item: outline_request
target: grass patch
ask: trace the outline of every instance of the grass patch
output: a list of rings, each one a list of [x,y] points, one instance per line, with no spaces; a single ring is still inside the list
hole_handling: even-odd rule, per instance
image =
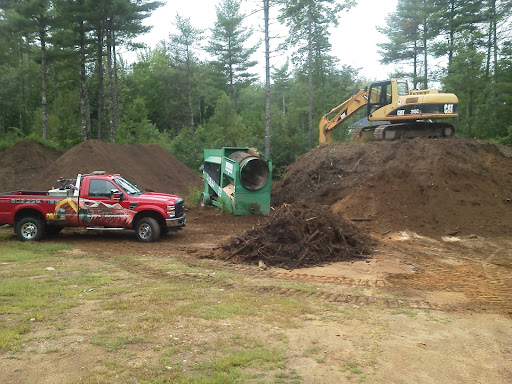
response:
[[[15,240],[13,240],[0,244],[0,262],[20,262],[38,260],[53,256],[58,255],[59,251],[66,250],[72,250],[71,246],[59,243],[29,242],[22,242]]]
[[[200,188],[193,187],[189,189],[187,194],[184,199],[187,205],[188,204],[199,204],[201,195],[204,191],[204,187]]]
[[[30,331],[30,327],[27,325],[20,325],[12,327],[7,327],[5,324],[1,326],[0,333],[0,349],[5,350],[15,350],[19,346],[22,335],[26,334]]]
[[[4,252],[0,258],[7,267],[0,269],[0,352],[7,351],[23,359],[30,353],[67,355],[77,352],[77,343],[81,343],[80,352],[94,355],[94,367],[79,372],[81,383],[114,382],[165,383],[300,383],[302,379],[291,367],[291,357],[306,356],[325,366],[330,362],[323,356],[319,341],[315,341],[304,349],[287,350],[291,342],[285,333],[289,330],[301,329],[311,319],[322,319],[318,311],[328,311],[333,321],[347,318],[341,305],[325,303],[321,296],[309,297],[308,293],[318,291],[319,284],[297,284],[252,276],[227,268],[222,268],[208,260],[191,263],[184,259],[147,254],[140,256],[113,253],[108,259],[84,251],[75,257],[59,251],[72,248],[58,243],[36,245],[7,240],[1,246]],[[46,349],[41,349],[40,344],[46,339],[51,340]],[[299,294],[287,294],[287,288],[293,288]]]
[[[24,243],[13,240],[4,242],[0,245],[0,261],[4,267],[0,271],[0,323],[3,325],[0,330],[0,350],[17,351],[29,337],[32,330],[41,326],[52,327],[57,330],[62,331],[68,327],[69,321],[67,314],[71,308],[76,307],[80,302],[80,294],[84,287],[98,287],[109,283],[113,280],[107,273],[99,272],[79,263],[66,264],[66,257],[60,251],[73,249],[69,245],[57,243]]]
[[[347,360],[342,370],[344,372],[350,372],[354,374],[361,374],[362,372],[363,371],[359,368],[359,364],[356,362],[351,360]]]
[[[141,342],[145,339],[141,335],[137,334],[126,333],[112,332],[113,333],[103,334],[104,335],[94,337],[91,341],[91,344],[105,347],[106,351],[113,352],[119,349],[124,349],[130,344],[136,344]]]
[[[416,318],[418,314],[416,311],[408,310],[409,309],[398,308],[400,309],[393,310],[392,313],[394,315],[399,315],[401,314],[405,315],[410,318]]]

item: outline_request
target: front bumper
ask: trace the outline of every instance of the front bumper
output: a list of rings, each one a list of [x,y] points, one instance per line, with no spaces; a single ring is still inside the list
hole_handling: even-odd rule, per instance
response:
[[[177,231],[186,226],[186,215],[184,212],[183,215],[179,217],[169,218],[165,219],[168,230],[173,231]]]

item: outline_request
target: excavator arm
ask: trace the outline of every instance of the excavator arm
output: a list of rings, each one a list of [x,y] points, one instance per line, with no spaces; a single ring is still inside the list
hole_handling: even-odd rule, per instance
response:
[[[368,89],[365,88],[324,115],[321,119],[319,125],[319,143],[331,143],[332,140],[331,135],[331,131],[346,119],[366,105],[368,102]]]

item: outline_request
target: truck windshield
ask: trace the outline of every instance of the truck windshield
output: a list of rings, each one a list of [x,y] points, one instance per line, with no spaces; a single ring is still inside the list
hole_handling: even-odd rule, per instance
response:
[[[135,186],[123,178],[115,178],[114,180],[118,186],[122,188],[124,191],[130,195],[139,194],[143,192],[140,190]]]

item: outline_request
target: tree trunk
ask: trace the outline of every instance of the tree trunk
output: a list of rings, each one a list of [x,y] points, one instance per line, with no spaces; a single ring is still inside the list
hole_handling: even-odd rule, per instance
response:
[[[187,45],[186,52],[186,65],[187,87],[187,97],[188,105],[190,116],[190,126],[193,132],[195,131],[194,112],[193,108],[192,95],[192,82],[191,59],[191,54],[189,50],[189,47]]]
[[[25,113],[27,106],[27,100],[26,89],[25,78],[26,77],[22,76],[21,81],[22,97],[20,101],[19,112],[19,125],[23,132],[24,130],[24,122],[23,117]],[[19,60],[20,67],[24,67],[24,61],[23,50],[21,46],[21,42],[18,46],[19,56],[18,60]],[[28,53],[28,49],[27,47],[27,51]]]
[[[493,61],[494,69],[496,72],[497,54],[496,27],[496,0],[489,0],[489,24],[487,46],[486,69],[485,73],[487,80],[491,74],[491,56],[493,52]],[[494,72],[495,79],[496,73]]]
[[[492,0],[492,15],[493,21],[492,26],[493,38],[494,70],[494,81],[496,85],[498,82],[498,51],[497,30],[497,21],[496,4],[496,0]]]
[[[269,32],[269,0],[263,0],[264,13],[265,33],[265,155],[270,158],[270,142],[271,134],[270,127],[270,55]]]
[[[120,122],[120,115],[119,94],[118,69],[116,51],[116,39],[115,32],[113,29],[112,34],[112,47],[113,65],[114,87],[113,85],[114,107],[114,133],[118,130]]]
[[[417,89],[418,79],[418,68],[417,70],[418,62],[418,57],[417,59],[418,51],[417,46],[417,42],[415,39],[414,44],[414,50],[413,69],[413,80],[414,84],[412,88]]]
[[[48,140],[48,126],[47,121],[48,117],[47,106],[47,71],[46,48],[46,36],[44,28],[41,27],[39,33],[40,40],[41,46],[41,60],[42,82],[42,136],[44,140]]]
[[[104,118],[104,82],[103,71],[104,73],[103,64],[103,37],[104,39],[103,30],[103,22],[100,20],[97,33],[97,56],[98,90],[98,119],[97,123],[98,129],[97,136],[101,141],[103,133],[102,129]]]
[[[233,65],[230,57],[229,60],[229,78],[230,96],[232,101],[234,101],[234,80]]]
[[[83,141],[87,140],[90,134],[91,126],[89,108],[88,89],[87,85],[86,66],[85,41],[85,36],[84,25],[83,21],[80,21],[80,71],[81,85],[80,100],[81,122],[81,140]]]
[[[474,92],[473,90],[469,90],[468,95],[467,113],[469,121],[471,122],[473,115],[473,108]]]
[[[449,38],[448,59],[448,73],[451,73],[451,65],[453,60],[454,46],[454,37],[455,33],[453,25],[450,25],[449,34]],[[456,1],[452,0],[450,2],[450,10],[452,17],[455,15],[455,2]]]
[[[424,20],[423,42],[423,46],[424,52],[423,51],[424,58],[424,72],[423,85],[423,89],[428,89],[428,54],[427,43],[428,45],[427,36],[427,22],[428,21]]]
[[[108,27],[106,32],[107,36],[107,72],[108,84],[109,110],[109,134],[110,142],[115,143],[114,128],[114,120],[115,116],[114,109],[114,100],[113,81],[112,58],[112,19],[111,17],[108,23]]]
[[[313,95],[312,72],[312,62],[313,58],[312,45],[312,26],[313,20],[311,7],[312,6],[310,1],[308,8],[308,146],[311,150],[312,146],[312,126],[313,104]]]

